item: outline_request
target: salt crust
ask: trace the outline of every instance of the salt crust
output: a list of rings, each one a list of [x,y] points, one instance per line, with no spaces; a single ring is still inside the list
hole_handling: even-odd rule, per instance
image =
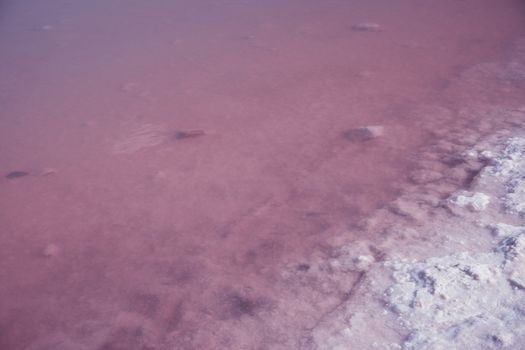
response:
[[[473,157],[485,161],[486,165],[478,175],[473,188],[456,192],[445,201],[448,206],[464,207],[471,210],[456,212],[451,216],[438,215],[417,229],[421,234],[406,231],[397,235],[392,233],[403,231],[403,227],[391,229],[392,238],[379,248],[386,251],[395,246],[397,239],[408,239],[410,246],[398,246],[383,262],[358,256],[353,262],[364,261],[358,268],[366,270],[366,281],[353,299],[324,319],[312,333],[316,349],[353,349],[357,348],[423,350],[458,349],[518,349],[525,341],[525,226],[519,225],[525,212],[525,138],[513,137],[504,141],[498,140],[489,151],[483,148],[468,151],[465,157]],[[424,243],[421,236],[430,236]],[[342,262],[335,261],[331,263],[339,266]]]
[[[486,226],[497,236],[486,252],[476,253],[466,251],[450,255],[432,257],[422,261],[410,262],[395,260],[386,262],[384,266],[391,270],[394,283],[384,292],[384,300],[393,312],[398,315],[404,328],[408,331],[408,336],[402,343],[402,349],[440,349],[453,348],[476,349],[516,348],[516,340],[525,334],[525,227],[496,222]],[[508,140],[499,155],[495,156],[485,151],[480,152],[480,157],[492,156],[492,161],[481,173],[477,186],[497,197],[503,188],[503,194],[494,200],[499,201],[502,207],[510,213],[523,214],[525,199],[525,138],[513,137]],[[491,199],[487,193],[461,191],[450,197],[449,202],[461,206],[467,206],[475,212],[486,210]],[[469,216],[482,215],[473,213]]]

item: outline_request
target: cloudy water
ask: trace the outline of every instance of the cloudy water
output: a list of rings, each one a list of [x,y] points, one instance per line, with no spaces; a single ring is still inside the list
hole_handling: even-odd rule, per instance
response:
[[[420,106],[440,105],[452,110],[459,109],[457,79],[481,62],[505,60],[516,38],[525,34],[524,2],[516,0],[345,0],[209,0],[112,0],[70,1],[0,0],[0,266],[0,349],[63,350],[68,349],[307,349],[302,340],[317,316],[347,297],[343,289],[335,292],[312,278],[290,285],[285,273],[291,264],[300,272],[310,269],[305,258],[318,251],[328,254],[334,242],[342,238],[359,240],[366,217],[400,195],[406,181],[424,182],[426,174],[414,178],[419,152],[462,121],[455,115]],[[298,289],[326,292],[308,300],[294,299]]]

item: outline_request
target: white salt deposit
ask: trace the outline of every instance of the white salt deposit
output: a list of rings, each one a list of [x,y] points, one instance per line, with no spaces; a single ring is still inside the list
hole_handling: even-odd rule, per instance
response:
[[[525,228],[498,222],[487,225],[497,238],[480,253],[465,251],[450,255],[437,256],[417,262],[389,261],[384,265],[392,271],[393,284],[385,291],[385,300],[393,312],[399,316],[402,325],[408,332],[408,337],[402,343],[403,349],[444,349],[448,348],[475,349],[517,348],[525,335]],[[508,140],[499,155],[490,154],[492,162],[481,171],[475,187],[491,194],[494,200],[512,212],[522,214],[525,201],[525,191],[521,191],[525,184],[525,138],[514,137]],[[486,210],[491,199],[488,194],[480,192],[461,191],[448,198],[450,203],[463,207],[468,207],[475,212]],[[481,231],[473,223],[471,232],[466,232],[450,227],[442,227],[446,235],[467,236]],[[483,221],[482,213],[473,213],[465,215],[464,220]],[[478,152],[485,160],[489,152]]]
[[[421,195],[413,194],[413,206],[409,206],[411,196],[404,196],[389,206],[390,213],[411,219],[415,224],[385,228],[390,232],[383,244],[374,249],[382,252],[384,259],[360,254],[349,248],[330,262],[333,267],[364,271],[366,277],[357,290],[353,290],[354,297],[322,320],[312,332],[315,349],[396,349],[419,350],[462,349],[519,349],[525,341],[525,226],[521,226],[525,205],[525,138],[517,137],[502,139],[505,134],[493,138],[487,145],[480,145],[465,154],[466,159],[473,158],[485,164],[467,190],[459,190],[444,201],[447,206],[436,206],[425,211]],[[436,185],[421,183],[419,189]],[[453,208],[468,208],[459,211]]]
[[[490,202],[490,197],[483,193],[478,192],[474,193],[466,191],[461,191],[449,199],[450,203],[457,205],[461,207],[467,207],[475,211],[480,211],[485,210]]]
[[[385,293],[385,299],[402,321],[403,326],[409,331],[409,336],[403,344],[403,349],[443,349],[447,348],[486,349],[512,346],[516,338],[525,333],[523,309],[525,299],[519,285],[523,280],[513,281],[514,275],[520,276],[516,269],[524,266],[516,266],[514,259],[505,250],[514,252],[515,246],[502,241],[501,249],[483,254],[471,254],[467,252],[434,258],[415,263],[399,262],[390,262],[387,266],[393,270],[394,283]],[[523,257],[523,249],[517,254]]]

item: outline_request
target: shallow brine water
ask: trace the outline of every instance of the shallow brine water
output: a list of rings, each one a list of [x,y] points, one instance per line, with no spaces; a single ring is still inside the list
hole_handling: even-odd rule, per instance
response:
[[[318,250],[326,254],[341,236],[358,240],[358,228],[368,215],[400,195],[406,181],[427,181],[407,176],[419,167],[418,153],[459,121],[456,115],[420,106],[440,104],[451,110],[459,109],[461,91],[450,86],[477,63],[505,59],[514,39],[525,33],[523,2],[516,0],[448,0],[435,2],[412,0],[338,1],[218,1],[152,0],[36,1],[0,1],[0,169],[4,174],[0,184],[0,349],[301,349],[301,337],[318,315],[349,296],[307,279],[287,287],[283,273],[292,263],[301,272],[310,268],[306,258]],[[296,288],[322,292],[314,305],[290,304]],[[496,90],[489,100],[506,93]]]

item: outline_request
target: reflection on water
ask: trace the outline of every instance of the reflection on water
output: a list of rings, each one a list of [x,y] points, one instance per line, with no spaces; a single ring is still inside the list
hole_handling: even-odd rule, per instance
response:
[[[520,1],[465,0],[434,3],[413,0],[339,1],[140,1],[98,0],[86,2],[30,0],[0,3],[0,170],[6,175],[0,182],[0,329],[1,349],[271,349],[309,348],[302,340],[318,315],[338,304],[359,276],[327,284],[300,274],[311,269],[305,258],[318,251],[330,255],[334,238],[351,235],[367,215],[397,196],[419,148],[433,141],[457,117],[436,110],[414,113],[416,106],[439,104],[456,109],[448,90],[452,81],[478,62],[502,58],[509,43],[524,32]],[[309,302],[294,299],[298,289],[313,291]],[[286,277],[292,265],[294,278]]]

